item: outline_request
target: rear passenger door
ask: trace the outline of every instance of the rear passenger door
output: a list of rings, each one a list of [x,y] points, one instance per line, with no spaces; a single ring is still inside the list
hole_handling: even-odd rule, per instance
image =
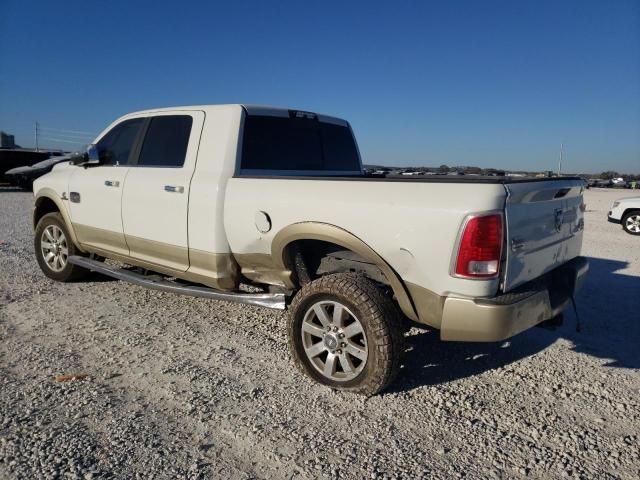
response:
[[[136,163],[131,166],[125,182],[122,201],[122,220],[125,238],[132,257],[146,262],[184,272],[189,268],[187,223],[190,182],[195,169],[200,137],[204,120],[204,111],[171,111],[156,114],[148,118]]]

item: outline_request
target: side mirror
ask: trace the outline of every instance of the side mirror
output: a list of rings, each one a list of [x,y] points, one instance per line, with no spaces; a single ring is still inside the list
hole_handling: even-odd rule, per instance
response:
[[[85,153],[81,153],[77,152],[72,154],[70,159],[70,163],[74,165],[82,165],[86,163],[87,159],[87,154]]]
[[[92,144],[88,146],[86,154],[87,160],[86,159],[86,164],[99,164],[100,162],[99,153],[96,145]]]
[[[87,148],[86,153],[80,153],[74,154],[71,159],[71,163],[75,165],[81,166],[96,165],[100,163],[98,151],[96,145],[91,144]]]

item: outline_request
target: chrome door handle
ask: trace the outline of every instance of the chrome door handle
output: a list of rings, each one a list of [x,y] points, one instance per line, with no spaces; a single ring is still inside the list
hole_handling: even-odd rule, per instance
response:
[[[104,185],[110,187],[119,187],[120,183],[119,181],[105,180]]]
[[[184,187],[182,186],[166,185],[165,184],[164,189],[166,192],[179,193],[183,193],[184,191]]]

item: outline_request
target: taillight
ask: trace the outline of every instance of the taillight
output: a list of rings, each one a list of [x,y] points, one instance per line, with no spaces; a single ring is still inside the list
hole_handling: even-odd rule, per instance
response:
[[[455,274],[459,276],[473,278],[488,278],[497,276],[499,273],[502,247],[503,243],[503,219],[501,214],[491,214],[489,215],[472,217],[467,222],[460,241],[456,263]]]

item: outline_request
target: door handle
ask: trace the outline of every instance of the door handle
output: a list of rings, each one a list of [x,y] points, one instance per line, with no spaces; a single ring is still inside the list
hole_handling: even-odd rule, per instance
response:
[[[114,187],[118,188],[120,184],[120,182],[119,181],[105,180],[104,185],[110,187]]]
[[[182,186],[169,185],[165,185],[163,189],[167,192],[178,193],[183,193],[184,191],[184,187]]]

